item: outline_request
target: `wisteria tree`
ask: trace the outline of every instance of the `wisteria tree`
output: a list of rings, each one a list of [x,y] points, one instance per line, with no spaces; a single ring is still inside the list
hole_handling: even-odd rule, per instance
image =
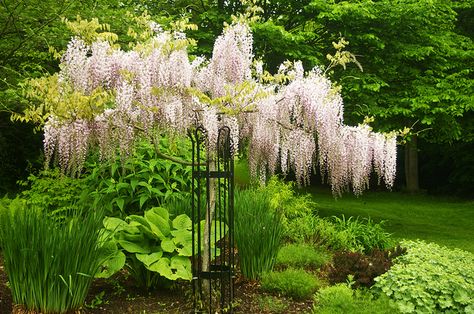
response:
[[[219,125],[227,125],[231,129],[234,147],[245,141],[249,146],[249,165],[252,175],[263,180],[278,169],[285,174],[292,168],[299,184],[307,184],[312,170],[318,168],[336,195],[352,188],[354,193],[359,194],[368,187],[372,171],[391,188],[395,175],[396,153],[396,137],[394,133],[386,134],[373,132],[367,124],[348,126],[343,123],[343,101],[337,88],[318,67],[306,72],[299,61],[281,64],[277,74],[271,75],[265,71],[262,63],[254,59],[252,48],[252,35],[247,24],[236,22],[227,27],[216,40],[211,58],[189,56],[187,51],[190,41],[182,31],[165,31],[155,23],[143,17],[136,20],[146,27],[140,32],[129,31],[141,39],[130,45],[130,50],[121,49],[116,43],[117,39],[112,33],[84,32],[86,23],[105,28],[96,22],[82,21],[81,35],[72,38],[61,58],[60,71],[53,75],[30,81],[27,95],[32,101],[23,118],[44,122],[44,148],[47,167],[54,155],[65,173],[79,174],[88,153],[93,147],[99,147],[101,159],[114,158],[118,147],[122,156],[129,154],[135,140],[142,135],[151,138],[157,133],[184,134],[190,128],[201,125],[208,131],[210,147],[215,147]]]

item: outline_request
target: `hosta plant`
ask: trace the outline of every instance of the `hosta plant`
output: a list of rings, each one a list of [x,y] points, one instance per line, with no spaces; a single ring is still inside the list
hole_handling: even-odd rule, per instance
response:
[[[131,274],[139,281],[138,283],[149,288],[161,277],[171,280],[183,279],[188,280],[192,279],[190,257],[192,254],[192,235],[191,231],[192,225],[191,219],[185,215],[180,215],[171,220],[168,211],[162,207],[155,207],[145,211],[144,216],[134,215],[130,215],[124,220],[113,217],[108,217],[104,219],[104,226],[106,230],[114,233],[114,238],[118,244],[126,253]],[[146,276],[146,272],[143,267],[149,272],[149,277]]]
[[[128,269],[139,285],[143,286],[149,289],[170,281],[179,280],[191,280],[192,276],[191,265],[191,259],[193,246],[192,239],[192,221],[187,215],[183,214],[177,216],[172,219],[167,209],[160,207],[154,207],[144,212],[144,216],[138,215],[130,215],[123,220],[115,217],[105,217],[104,222],[105,231],[113,234],[113,238],[118,245],[125,253],[127,257],[127,265]],[[216,226],[227,232],[227,227],[222,223],[222,227]],[[216,247],[212,252],[219,252]],[[215,243],[215,239],[211,239],[211,243]],[[201,221],[202,226],[205,221]]]

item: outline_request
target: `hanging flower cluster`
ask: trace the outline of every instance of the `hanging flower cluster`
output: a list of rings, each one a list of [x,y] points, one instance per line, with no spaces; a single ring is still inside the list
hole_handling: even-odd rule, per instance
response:
[[[111,97],[101,108],[93,108],[94,115],[85,117],[78,110],[63,117],[52,112],[44,127],[44,145],[47,164],[57,154],[60,166],[67,172],[79,172],[88,150],[94,146],[98,147],[102,158],[112,158],[117,147],[124,156],[129,153],[139,132],[149,134],[158,128],[163,131],[183,133],[198,122],[207,129],[210,147],[217,141],[217,129],[224,124],[230,127],[235,147],[245,138],[249,144],[249,163],[252,174],[262,180],[279,170],[285,173],[292,170],[300,184],[308,184],[312,170],[319,166],[320,171],[331,185],[336,195],[350,188],[357,194],[367,188],[372,170],[389,188],[394,184],[396,153],[396,136],[373,132],[366,124],[355,127],[343,125],[343,102],[340,94],[327,77],[317,68],[305,74],[301,62],[284,63],[274,77],[263,79],[262,64],[254,61],[252,49],[252,35],[247,25],[235,24],[228,27],[216,41],[211,59],[195,58],[191,61],[185,46],[176,44],[185,37],[164,31],[153,23],[154,36],[147,42],[128,52],[112,46],[106,41],[99,41],[88,45],[79,38],[73,38],[63,56],[58,77],[60,97],[65,97],[73,92],[86,96],[104,92]]]

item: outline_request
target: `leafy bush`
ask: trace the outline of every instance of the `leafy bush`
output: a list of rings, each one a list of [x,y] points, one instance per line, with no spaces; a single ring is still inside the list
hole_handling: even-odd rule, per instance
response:
[[[332,262],[333,263],[326,268],[327,275],[329,280],[332,284],[345,282],[350,274],[353,278],[354,282],[354,287],[370,287],[375,283],[373,279],[388,271],[392,265],[392,260],[398,256],[405,253],[406,249],[398,247],[394,249],[385,251],[375,250],[367,255],[357,252],[338,252],[334,254]]]
[[[350,217],[347,220],[344,215],[340,218],[335,216],[330,220],[319,218],[315,226],[317,231],[318,241],[336,250],[342,250],[358,252],[364,252],[368,253],[374,249],[379,249],[383,250],[394,246],[395,243],[389,234],[383,228],[383,221],[379,223],[375,223],[369,218],[362,219]]]
[[[328,262],[330,259],[329,253],[320,250],[316,250],[313,246],[306,244],[289,244],[282,247],[279,251],[277,257],[277,265],[300,267],[320,267]]]
[[[296,299],[304,299],[310,297],[322,284],[314,275],[309,273],[302,269],[289,268],[281,272],[268,272],[263,275],[261,281],[261,287],[264,291],[277,292],[289,297]]]
[[[21,185],[28,188],[20,194],[20,198],[24,199],[28,207],[46,212],[52,217],[57,220],[64,220],[69,216],[83,209],[81,202],[81,194],[88,188],[88,183],[83,179],[73,178],[64,175],[60,173],[59,169],[52,169],[42,171],[37,175],[30,174],[27,181],[21,182]]]
[[[126,253],[130,272],[139,285],[149,289],[168,280],[175,280],[180,279],[191,280],[192,276],[190,256],[192,255],[192,220],[184,214],[178,216],[171,220],[168,211],[161,207],[155,207],[145,211],[144,216],[132,215],[128,216],[125,221],[114,217],[108,217],[104,219],[105,229],[112,233],[117,243]]]
[[[281,241],[283,228],[281,222],[281,214],[277,211],[270,209],[270,199],[268,195],[257,190],[247,190],[239,191],[237,190],[235,194],[235,241],[237,246],[241,272],[245,277],[253,279],[258,278],[261,274],[272,270],[276,260]]]
[[[154,145],[145,141],[137,143],[137,147],[132,156],[124,161],[117,158],[112,164],[94,163],[88,165],[90,174],[87,179],[90,186],[89,190],[92,200],[87,200],[96,208],[105,208],[108,215],[123,218],[130,214],[139,214],[152,207],[161,206],[165,203],[177,198],[186,198],[190,191],[191,177],[191,168],[169,160],[161,158]],[[162,137],[159,144],[159,151],[185,160],[191,160],[189,155],[191,151],[189,141],[184,139],[175,139],[171,141],[166,138]]]
[[[7,211],[2,213],[1,220],[6,222],[0,230],[0,236],[3,247],[4,263],[12,294],[13,302],[30,310],[46,313],[61,313],[79,309],[83,304],[91,283],[103,260],[103,253],[99,239],[99,233],[102,216],[94,212],[80,216],[72,216],[68,223],[59,225],[44,213],[21,206],[21,203],[17,203]]]
[[[274,176],[268,181],[266,186],[260,188],[260,190],[270,196],[270,205],[272,209],[277,210],[282,213],[283,237],[290,241],[297,242],[302,242],[311,240],[315,233],[314,224],[316,205],[312,200],[310,194],[297,195],[295,191],[295,182],[285,182]]]
[[[394,304],[385,296],[375,299],[370,293],[357,290],[354,291],[351,287],[346,284],[337,284],[337,285],[321,288],[314,296],[313,314],[344,314],[348,313],[355,314],[392,314],[398,312]]]
[[[402,313],[411,313],[426,312],[433,313],[442,312],[465,313],[474,313],[474,255],[458,249],[449,249],[433,243],[426,243],[422,241],[403,241],[401,245],[407,248],[407,254],[403,255],[396,259],[395,263],[388,272],[375,279],[374,289],[379,293],[384,294],[394,300]]]

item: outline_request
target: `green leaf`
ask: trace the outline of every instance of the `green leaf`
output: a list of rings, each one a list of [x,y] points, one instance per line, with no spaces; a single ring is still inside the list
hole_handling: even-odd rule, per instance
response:
[[[192,235],[191,231],[187,230],[175,230],[171,232],[174,237],[173,240],[177,248],[176,250],[180,256],[192,256]]]
[[[172,224],[174,228],[179,230],[182,229],[190,230],[192,227],[192,221],[186,214],[182,214],[178,216],[172,221]]]
[[[459,303],[465,305],[470,304],[468,303],[473,301],[472,300],[468,292],[468,291],[465,290],[467,289],[459,288],[455,290],[453,297],[454,300]]]
[[[151,232],[151,228],[149,223],[148,222],[144,217],[136,215],[131,215],[127,217],[127,220],[131,222],[133,221],[138,224],[140,224],[136,227],[142,232],[149,238],[151,239],[155,239],[155,235]]]
[[[166,257],[163,257],[148,267],[145,267],[151,271],[159,273],[162,276],[171,280],[175,280],[178,278],[173,273],[171,270],[170,263],[170,259]]]
[[[123,211],[125,201],[123,200],[125,199],[120,198],[115,200],[120,210]]]
[[[166,209],[159,207],[155,207],[145,212],[145,217],[150,225],[152,232],[158,237],[162,240],[166,239],[170,233],[169,214]]]
[[[140,186],[146,187],[147,188],[150,193],[152,188],[152,187],[149,183],[141,181],[137,184]]]
[[[112,255],[107,259],[105,261],[100,267],[100,268],[99,272],[95,275],[95,278],[108,278],[110,277],[124,267],[126,258],[125,254],[121,251],[117,250],[115,254]]]
[[[135,191],[136,187],[137,186],[139,181],[136,179],[132,179],[130,183],[130,187],[131,186],[133,191]]]
[[[146,243],[141,243],[139,244],[124,240],[119,240],[118,242],[122,247],[124,249],[128,252],[131,253],[151,253],[151,250],[148,244]]]
[[[161,242],[161,246],[164,252],[168,252],[170,253],[174,252],[177,248],[175,245],[175,244],[172,239],[165,239]]]
[[[127,224],[126,222],[118,218],[112,217],[105,217],[103,221],[103,224],[106,229],[112,231],[121,231]]]
[[[142,195],[139,200],[139,203],[140,209],[142,208],[144,203],[149,199],[149,196],[147,195]]]
[[[135,254],[136,258],[144,264],[147,268],[151,266],[152,264],[157,262],[162,258],[163,254],[162,250],[157,252],[154,252],[150,254],[146,254],[138,253]]]
[[[123,182],[121,182],[116,185],[116,190],[119,191],[122,189],[128,189],[129,185],[130,184]]]
[[[192,277],[191,262],[189,258],[181,256],[175,256],[171,258],[171,262],[170,266],[172,270],[175,270],[175,274],[177,278],[180,278],[186,280],[192,280]]]

